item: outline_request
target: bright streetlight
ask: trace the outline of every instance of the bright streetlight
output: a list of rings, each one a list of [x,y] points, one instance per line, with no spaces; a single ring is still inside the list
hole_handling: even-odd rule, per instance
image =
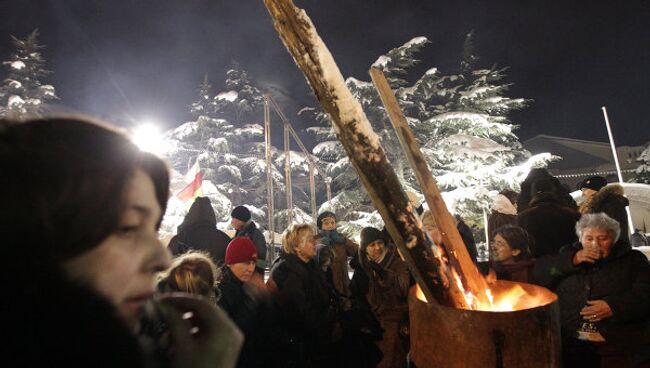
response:
[[[158,128],[154,123],[144,123],[132,129],[131,134],[131,139],[141,150],[153,153],[159,155],[166,151],[166,145]]]

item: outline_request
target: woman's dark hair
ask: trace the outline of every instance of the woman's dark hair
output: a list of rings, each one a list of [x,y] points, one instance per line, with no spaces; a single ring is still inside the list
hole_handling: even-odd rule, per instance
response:
[[[154,183],[157,199],[164,214],[168,197],[169,177],[165,164],[153,155],[141,152],[126,136],[102,124],[83,117],[65,117],[61,118],[42,118],[21,123],[0,124],[0,172],[2,176],[0,183],[0,226],[6,246],[22,256],[29,256],[30,261],[51,264],[57,264],[81,254],[95,247],[115,230],[125,207],[125,191],[136,169],[141,169],[149,175]]]
[[[502,236],[508,243],[511,249],[516,249],[520,250],[520,254],[514,257],[515,261],[520,261],[532,258],[531,257],[531,253],[529,247],[530,239],[526,230],[518,226],[510,225],[505,225],[496,229],[493,233],[493,238],[498,234]]]

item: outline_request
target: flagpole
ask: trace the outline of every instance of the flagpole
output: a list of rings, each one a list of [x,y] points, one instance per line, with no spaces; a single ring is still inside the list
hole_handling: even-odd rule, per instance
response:
[[[610,144],[611,148],[619,183],[624,183],[621,170],[618,159],[617,151],[616,150],[612,132],[608,116],[606,107],[602,106],[601,108],[603,112],[607,130]],[[626,206],[627,218],[628,221],[630,234],[634,233],[634,226],[632,220],[630,211],[628,206]]]

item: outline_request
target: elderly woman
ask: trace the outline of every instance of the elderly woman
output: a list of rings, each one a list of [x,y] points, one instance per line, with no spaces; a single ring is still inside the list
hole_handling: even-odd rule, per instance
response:
[[[648,322],[650,318],[650,265],[643,254],[630,248],[624,241],[619,240],[620,228],[619,223],[603,213],[584,214],[575,227],[579,240],[574,244],[563,247],[558,255],[539,259],[535,269],[535,279],[551,287],[559,296],[563,342],[564,366],[625,367],[649,362]]]
[[[283,352],[277,355],[287,359],[284,366],[291,367],[318,367],[331,365],[332,355],[329,346],[332,341],[332,334],[336,319],[336,302],[332,297],[333,293],[328,287],[324,274],[315,260],[317,251],[316,246],[317,233],[315,228],[307,224],[293,224],[283,235],[283,247],[284,253],[274,264],[267,285],[274,294],[283,328],[279,331],[285,333]]]
[[[365,227],[361,233],[361,243],[359,251],[359,259],[362,269],[354,272],[364,272],[368,275],[369,283],[366,297],[372,311],[384,330],[382,339],[377,344],[383,354],[383,358],[377,367],[395,368],[406,367],[407,339],[399,333],[402,329],[407,329],[408,323],[408,310],[407,297],[410,284],[410,275],[406,264],[400,257],[395,246],[386,242],[383,233],[378,229],[371,227]]]
[[[5,286],[0,321],[4,335],[11,338],[4,345],[3,366],[22,367],[51,366],[135,367],[147,365],[145,353],[136,340],[136,333],[147,302],[155,292],[155,274],[170,266],[170,256],[159,240],[157,231],[164,213],[169,190],[169,178],[164,163],[152,155],[143,153],[124,136],[111,129],[81,118],[51,118],[32,121],[0,123],[0,231],[3,237],[3,279],[20,280]],[[193,297],[172,297],[164,298],[158,306],[171,334],[175,354],[168,363],[172,366],[197,367],[208,362],[214,366],[234,366],[242,337],[225,315],[214,306]],[[194,314],[192,320],[183,320],[181,316],[187,312]],[[196,328],[201,334],[192,334]]]

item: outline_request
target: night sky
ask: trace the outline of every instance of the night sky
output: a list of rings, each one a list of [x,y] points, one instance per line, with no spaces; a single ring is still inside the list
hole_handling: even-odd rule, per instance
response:
[[[607,105],[617,144],[640,145],[650,140],[650,72],[650,1],[465,1],[404,0],[400,1],[359,0],[295,1],[306,10],[336,59],[344,75],[369,80],[367,69],[379,55],[417,36],[426,36],[431,42],[420,55],[421,63],[414,71],[411,82],[429,67],[438,67],[442,73],[454,73],[461,57],[464,35],[473,29],[480,66],[510,66],[507,82],[515,83],[508,95],[533,99],[531,106],[510,116],[520,127],[517,133],[522,141],[539,134],[603,141],[608,139],[600,107]],[[166,129],[189,120],[188,106],[196,97],[196,88],[207,72],[217,93],[221,89],[225,71],[232,61],[238,61],[262,87],[274,91],[290,119],[300,107],[317,104],[301,74],[275,32],[262,0],[103,0],[0,0],[0,60],[7,60],[12,49],[9,33],[22,38],[37,27],[41,33],[40,42],[47,47],[43,52],[52,73],[49,82],[56,87],[62,109],[86,113],[125,125],[146,119],[156,120]]]

